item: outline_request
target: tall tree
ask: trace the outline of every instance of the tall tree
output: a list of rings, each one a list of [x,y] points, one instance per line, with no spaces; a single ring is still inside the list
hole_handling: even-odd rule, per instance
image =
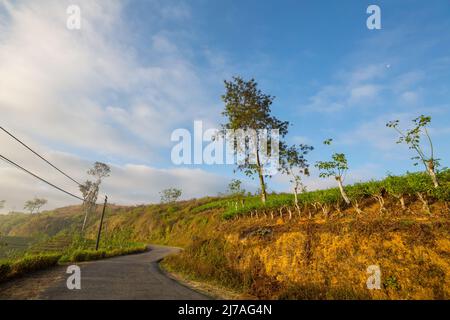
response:
[[[33,212],[39,213],[40,208],[46,204],[47,204],[48,201],[46,199],[40,198],[34,198],[34,199],[26,201],[24,207],[24,209],[29,211],[31,215],[32,214],[35,213]]]
[[[343,184],[346,173],[348,169],[348,163],[346,157],[344,153],[333,153],[331,161],[317,161],[315,165],[320,171],[319,176],[323,178],[334,177],[338,184],[339,189],[342,197],[346,203],[346,204],[350,204],[350,201],[344,189]],[[324,145],[331,145],[333,139],[328,139],[324,141]]]
[[[399,127],[399,120],[390,121],[386,125],[387,127],[395,129],[399,134],[400,136],[396,144],[406,143],[408,147],[416,152],[417,156],[410,158],[415,161],[413,165],[417,166],[421,162],[424,166],[426,171],[430,176],[435,188],[439,187],[438,180],[436,174],[436,169],[439,165],[439,160],[434,158],[434,148],[432,140],[428,131],[427,127],[431,121],[431,117],[422,115],[413,120],[413,127],[404,132]],[[427,156],[422,145],[421,140],[421,136],[425,136],[428,143],[429,153]]]
[[[93,167],[87,171],[88,175],[92,176],[96,179],[94,181],[88,180],[83,184],[79,186],[81,192],[84,200],[83,204],[85,215],[82,227],[82,233],[86,225],[87,219],[89,214],[95,209],[99,191],[100,186],[104,178],[108,177],[111,171],[110,167],[106,164],[99,162],[95,162]]]
[[[266,164],[263,160],[263,151],[270,155],[271,149],[270,133],[268,141],[261,133],[266,129],[269,134],[271,130],[277,129],[280,137],[279,149],[280,151],[287,146],[281,140],[287,134],[289,122],[285,121],[281,121],[271,114],[271,108],[274,97],[263,93],[258,88],[256,81],[253,79],[246,81],[239,77],[233,77],[231,81],[224,80],[226,93],[221,97],[225,104],[225,108],[222,115],[226,117],[228,122],[222,125],[222,129],[221,133],[224,134],[229,130],[241,130],[245,132],[256,131],[255,142],[255,154],[250,154],[245,151],[245,161],[237,164],[237,169],[243,172],[248,176],[258,175],[261,192],[260,196],[263,203],[265,203],[267,198],[265,179],[271,176],[264,168]],[[236,151],[241,152],[250,144],[248,137],[243,141],[237,141],[234,146]],[[267,150],[262,149],[263,142],[267,143]],[[255,161],[249,161],[252,157]]]

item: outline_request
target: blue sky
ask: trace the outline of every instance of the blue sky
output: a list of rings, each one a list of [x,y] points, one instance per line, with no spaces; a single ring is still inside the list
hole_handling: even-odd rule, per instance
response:
[[[112,164],[118,173],[105,186],[105,192],[116,194],[117,202],[131,203],[157,201],[157,191],[172,184],[186,189],[185,198],[220,192],[234,175],[232,166],[174,166],[170,159],[171,148],[170,133],[177,128],[192,128],[193,120],[203,120],[206,126],[213,127],[221,122],[223,80],[235,75],[256,79],[262,90],[276,96],[272,111],[281,119],[291,121],[288,143],[306,142],[316,147],[310,158],[311,162],[328,157],[333,150],[348,154],[350,169],[347,182],[383,177],[387,172],[400,173],[414,169],[408,149],[395,144],[396,135],[383,125],[389,120],[398,119],[406,127],[415,116],[425,114],[433,116],[431,131],[439,158],[448,167],[450,79],[450,3],[446,1],[378,1],[374,2],[358,1],[140,1],[44,1],[38,6],[30,1],[0,1],[0,69],[1,73],[0,110],[4,116],[2,124],[35,144],[39,150],[65,165],[81,176],[92,161],[100,160]],[[25,189],[16,189],[23,197],[11,196],[10,202],[18,206],[24,197],[37,193],[37,187],[58,206],[66,201],[38,184]],[[81,8],[82,28],[76,32],[65,29],[66,6],[77,3]],[[367,8],[371,3],[380,6],[382,30],[367,30]],[[4,151],[35,168],[35,164],[3,137]],[[22,177],[5,166],[0,168],[5,180],[17,185],[26,184]],[[278,191],[289,191],[288,179],[276,175],[268,185]],[[308,181],[310,188],[327,187],[334,182],[320,180],[315,171]],[[322,147],[321,142],[331,136],[335,141],[332,149]],[[42,174],[48,174],[45,167],[36,167]],[[249,181],[247,187],[254,190],[255,182]]]

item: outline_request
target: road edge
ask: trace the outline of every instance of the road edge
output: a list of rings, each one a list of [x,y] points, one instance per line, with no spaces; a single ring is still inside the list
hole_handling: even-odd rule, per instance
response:
[[[257,300],[257,298],[252,296],[243,294],[229,289],[208,283],[190,279],[188,279],[184,276],[182,274],[167,270],[161,263],[165,259],[161,259],[158,263],[158,267],[164,275],[173,280],[190,289],[198,292],[215,300]]]

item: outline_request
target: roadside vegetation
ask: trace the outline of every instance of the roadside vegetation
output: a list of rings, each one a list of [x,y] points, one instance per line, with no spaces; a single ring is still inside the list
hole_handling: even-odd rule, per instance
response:
[[[95,241],[78,237],[73,238],[62,232],[61,234],[46,240],[34,242],[34,244],[27,243],[27,248],[19,251],[10,251],[6,258],[0,259],[0,282],[24,275],[30,272],[41,270],[61,264],[72,262],[79,262],[103,259],[118,256],[143,252],[147,250],[147,245],[140,243],[127,240],[121,236],[109,237],[104,239],[101,243],[99,250],[95,250]],[[26,242],[29,238],[7,237],[5,242],[3,242],[3,249],[20,240]]]

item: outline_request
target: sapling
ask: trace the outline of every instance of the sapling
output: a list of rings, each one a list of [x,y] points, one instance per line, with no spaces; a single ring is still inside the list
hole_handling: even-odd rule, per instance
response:
[[[80,185],[79,188],[84,200],[83,203],[85,214],[81,231],[83,232],[85,228],[87,222],[88,214],[94,211],[96,206],[96,203],[98,196],[100,186],[104,178],[109,177],[111,171],[110,167],[106,164],[99,162],[95,162],[93,167],[87,171],[88,175],[92,176],[97,179],[94,181],[87,180],[84,184]]]
[[[434,159],[434,148],[432,140],[428,131],[427,127],[431,121],[431,117],[422,115],[413,120],[414,127],[403,132],[399,127],[399,120],[390,121],[386,125],[387,127],[392,128],[398,132],[400,136],[396,144],[406,143],[410,149],[414,150],[418,155],[410,158],[415,161],[414,165],[417,166],[421,162],[424,166],[426,171],[431,178],[435,188],[439,188],[439,185],[436,173],[436,169],[439,165],[439,159]],[[425,152],[421,142],[421,138],[423,135],[427,138],[429,150],[429,156]]]
[[[313,147],[305,144],[301,144],[297,146],[295,145],[285,149],[280,155],[280,166],[282,171],[290,177],[290,181],[293,186],[294,196],[294,203],[297,210],[300,215],[300,210],[298,198],[298,193],[303,193],[306,189],[302,182],[302,176],[309,176],[309,165],[305,157],[309,152],[313,150]]]
[[[343,184],[344,179],[346,173],[348,169],[348,163],[345,154],[341,153],[333,153],[331,161],[317,161],[315,165],[320,171],[319,177],[323,178],[334,177],[338,184],[339,189],[342,197],[347,205],[351,203],[344,189]],[[333,139],[328,139],[323,142],[326,145],[331,145]]]
[[[241,203],[241,207],[244,207],[244,196],[246,192],[244,188],[243,190],[241,187],[242,182],[240,180],[236,179],[232,179],[228,186],[228,190],[227,193],[231,196],[234,201],[235,207],[235,211],[239,210],[238,209],[238,205],[239,201]]]

